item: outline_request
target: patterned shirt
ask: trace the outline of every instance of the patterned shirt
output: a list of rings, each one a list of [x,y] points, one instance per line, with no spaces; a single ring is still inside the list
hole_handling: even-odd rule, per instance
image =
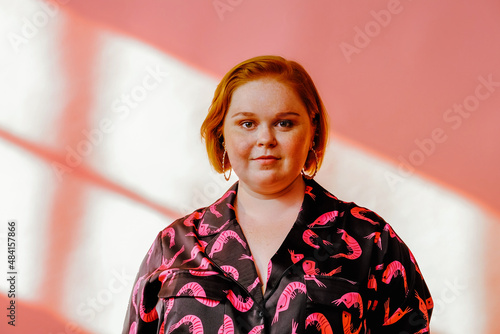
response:
[[[268,279],[264,294],[248,244],[235,216],[234,205],[238,186],[237,182],[216,202],[174,222],[159,233],[140,266],[122,333],[274,333],[278,334],[289,333],[428,333],[433,302],[418,266],[411,252],[390,226],[375,213],[352,203],[340,201],[313,180],[306,180],[306,189],[301,209],[293,226],[280,247],[271,259],[268,266]]]

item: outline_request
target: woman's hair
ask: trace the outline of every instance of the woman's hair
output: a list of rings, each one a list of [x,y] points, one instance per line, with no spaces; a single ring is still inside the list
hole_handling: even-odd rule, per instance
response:
[[[317,167],[314,154],[310,151],[304,167],[305,173],[312,174],[316,167],[319,171],[323,158],[328,138],[328,124],[327,113],[315,86],[311,78],[302,66],[294,61],[287,60],[278,56],[260,56],[246,60],[232,68],[222,79],[215,91],[213,99],[207,115],[201,127],[201,135],[205,142],[210,163],[218,173],[223,173],[222,162],[224,152],[223,123],[231,102],[232,95],[237,88],[248,82],[264,78],[272,78],[292,88],[298,95],[306,108],[313,126],[315,126],[314,146],[317,156]],[[226,158],[225,169],[230,165]]]

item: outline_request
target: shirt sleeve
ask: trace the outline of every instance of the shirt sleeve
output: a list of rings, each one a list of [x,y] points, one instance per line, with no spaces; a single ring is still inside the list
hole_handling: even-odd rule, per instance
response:
[[[393,230],[390,225],[386,224],[381,233],[381,247],[377,248],[368,280],[368,287],[369,295],[372,296],[367,305],[367,327],[371,330],[370,334],[381,333],[429,333],[429,323],[433,307],[432,298],[415,259],[408,247]]]
[[[162,262],[163,251],[161,233],[159,233],[142,262],[135,281],[126,315],[122,333],[124,334],[143,333],[156,333],[158,328],[158,315],[156,307],[159,300],[158,294],[161,287],[161,283],[158,279],[158,275],[155,275]]]

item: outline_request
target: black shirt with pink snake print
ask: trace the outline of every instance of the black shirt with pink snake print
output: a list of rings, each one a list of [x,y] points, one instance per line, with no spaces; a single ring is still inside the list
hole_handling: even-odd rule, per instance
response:
[[[234,184],[223,197],[209,207],[200,209],[176,221],[159,233],[140,267],[133,290],[122,333],[253,333],[296,333],[428,333],[433,302],[418,266],[411,252],[390,226],[375,213],[352,203],[340,201],[313,180],[305,180],[306,186],[303,203],[295,223],[268,265],[268,280],[264,296],[248,244],[236,219],[233,205],[236,197],[238,183]]]

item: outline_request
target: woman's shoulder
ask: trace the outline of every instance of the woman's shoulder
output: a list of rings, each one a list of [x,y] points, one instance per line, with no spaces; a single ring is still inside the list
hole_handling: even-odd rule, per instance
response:
[[[166,227],[159,233],[159,237],[163,239],[167,237],[176,241],[176,244],[183,244],[190,241],[195,242],[199,239],[212,235],[228,224],[226,222],[233,220],[235,216],[233,204],[235,199],[237,183],[230,188],[217,200],[208,206],[199,208],[177,219]]]
[[[190,236],[195,237],[196,236],[199,225],[202,220],[207,208],[200,208],[175,220],[161,230],[158,234],[158,238],[161,239],[169,238],[172,244],[177,240],[183,239],[184,242],[186,238]]]
[[[343,221],[350,224],[350,228],[357,228],[370,227],[376,230],[387,228],[387,222],[374,211],[351,201],[345,201],[332,194],[332,193],[314,181],[313,182],[309,181],[306,185],[306,196],[312,205],[316,215],[326,214],[330,212],[334,212],[336,222]]]
[[[314,197],[309,196],[307,207],[309,211],[314,213],[309,218],[308,226],[323,227],[332,226],[331,233],[345,233],[349,236],[364,244],[367,241],[372,241],[372,245],[379,249],[389,242],[394,246],[398,244],[404,248],[406,245],[388,222],[373,210],[357,204],[351,201],[343,201],[315,182],[308,182],[310,192]],[[318,225],[325,224],[322,226]]]
[[[199,223],[203,218],[208,207],[204,207],[196,209],[192,212],[188,213],[172,222],[167,228],[170,227],[180,228],[181,227],[186,227],[191,228],[197,226]]]
[[[395,255],[402,256],[415,262],[412,254],[408,247],[401,237],[395,231],[391,224],[374,211],[356,203],[343,201],[335,197],[332,201],[332,205],[338,208],[338,217],[335,221],[335,225],[337,233],[341,232],[344,238],[352,238],[349,240],[354,240],[365,249],[371,248],[377,255],[373,258],[383,257],[391,258]],[[377,259],[381,261],[381,258]]]

